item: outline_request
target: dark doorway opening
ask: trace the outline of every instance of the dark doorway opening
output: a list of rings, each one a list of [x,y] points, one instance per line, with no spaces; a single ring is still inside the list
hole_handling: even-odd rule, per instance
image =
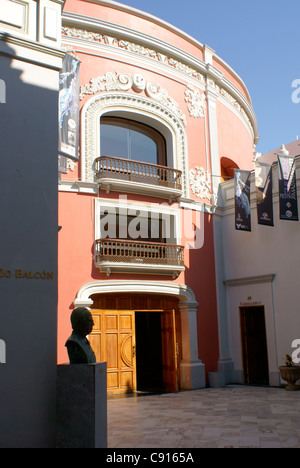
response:
[[[243,358],[244,378],[244,383],[251,385],[269,385],[269,378],[268,357],[266,333],[265,320],[265,313],[263,305],[258,307],[248,307],[240,308],[241,329]]]
[[[137,381],[137,391],[156,392],[164,392],[163,375],[162,352],[161,317],[161,312],[136,312],[135,316],[136,324],[136,359]]]

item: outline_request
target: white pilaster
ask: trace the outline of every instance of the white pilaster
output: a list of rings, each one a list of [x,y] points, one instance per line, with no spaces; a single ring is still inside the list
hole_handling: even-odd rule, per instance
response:
[[[216,103],[218,94],[212,85],[210,85],[208,80],[206,89],[206,93],[208,113],[208,128],[209,132],[210,154],[210,161],[212,178],[212,182],[213,204],[216,204],[217,196],[218,192],[218,188],[220,181],[221,171],[219,154],[218,141],[217,111],[216,107]]]
[[[199,358],[198,353],[197,317],[197,306],[195,303],[181,302],[179,304],[181,313],[182,345],[183,358],[180,365],[181,389],[190,390],[198,388],[203,388],[206,386],[205,373],[205,367],[203,363]]]

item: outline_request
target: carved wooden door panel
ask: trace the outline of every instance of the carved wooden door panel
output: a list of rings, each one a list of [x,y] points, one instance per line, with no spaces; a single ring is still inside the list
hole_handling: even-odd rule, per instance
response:
[[[165,391],[170,392],[178,392],[178,344],[176,338],[176,319],[175,310],[168,310],[161,314],[162,343],[163,378],[164,386]]]
[[[103,361],[107,362],[107,388],[108,394],[129,393],[136,390],[136,369],[135,346],[135,312],[130,310],[124,310],[120,311],[114,310],[100,310],[96,309],[91,311],[94,319],[94,327],[89,339],[96,356],[97,361]]]

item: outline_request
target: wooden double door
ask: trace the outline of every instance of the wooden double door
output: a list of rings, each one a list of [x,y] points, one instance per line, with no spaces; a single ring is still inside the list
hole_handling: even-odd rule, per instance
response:
[[[108,394],[132,393],[138,390],[145,391],[158,391],[177,392],[180,384],[179,364],[181,359],[180,316],[176,302],[160,298],[159,303],[151,301],[150,297],[141,296],[140,302],[137,296],[131,299],[127,296],[115,297],[100,297],[100,302],[94,300],[95,305],[105,305],[109,307],[91,310],[94,320],[94,327],[89,339],[96,356],[97,361],[107,361],[107,384]],[[164,306],[159,308],[149,308],[153,305]],[[137,307],[125,309],[125,305],[135,306]],[[143,308],[137,306],[143,304]],[[174,308],[166,308],[171,305]]]

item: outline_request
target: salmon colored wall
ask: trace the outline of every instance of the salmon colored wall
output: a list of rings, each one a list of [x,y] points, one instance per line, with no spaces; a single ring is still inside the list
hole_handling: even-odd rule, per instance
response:
[[[68,362],[67,352],[64,345],[71,332],[70,316],[74,307],[73,303],[80,288],[87,283],[95,281],[108,281],[107,276],[99,272],[94,265],[94,227],[95,209],[94,204],[95,196],[64,192],[59,192],[59,224],[62,228],[59,233],[59,285],[58,300],[59,304],[58,311],[58,363]],[[218,335],[215,286],[214,253],[211,216],[206,214],[201,217],[200,229],[204,231],[203,237],[204,241],[200,249],[185,249],[186,270],[174,282],[180,284],[185,284],[192,288],[199,303],[199,318],[198,323],[200,359],[207,365],[207,371],[216,370],[218,355]],[[135,279],[171,282],[171,278],[166,276],[113,274],[108,280],[129,279]],[[157,202],[157,199],[151,199],[135,195],[128,195],[128,201],[149,202]],[[182,238],[182,245],[186,245],[187,239],[183,229]],[[117,194],[112,192],[107,198],[117,198]],[[180,216],[184,221],[184,214]],[[200,264],[204,268],[197,268]]]
[[[193,220],[201,228],[200,239],[203,239],[203,244],[201,248],[193,249],[185,249],[185,259],[186,269],[181,278],[178,282],[182,282],[190,287],[193,291],[199,304],[198,309],[198,341],[199,357],[205,364],[206,368],[206,372],[216,371],[219,355],[218,326],[217,316],[215,264],[214,249],[212,216],[206,213],[193,212]],[[187,246],[187,239],[183,235],[182,244]]]
[[[196,56],[202,61],[203,55],[201,44],[197,45],[192,44],[185,33],[178,30],[174,31],[174,27],[154,17],[147,18],[146,15],[124,5],[120,7],[127,11],[121,11],[117,5],[112,4],[108,6],[90,3],[83,0],[66,0],[64,12],[71,12],[105,21],[112,23],[152,36],[156,39],[167,42],[178,48]],[[182,33],[186,37],[180,37]],[[159,23],[163,23],[162,27]]]
[[[92,248],[94,244],[94,197],[80,194],[64,192],[59,192],[59,225],[63,228],[59,231],[58,240],[58,333],[58,357],[59,363],[64,362],[68,360],[66,351],[64,347],[65,341],[71,333],[70,316],[74,307],[73,302],[80,287],[91,280],[91,274],[93,266],[93,254]]]
[[[82,194],[66,192],[59,192],[59,224],[62,228],[59,233],[59,289],[58,322],[58,363],[68,362],[68,356],[64,345],[71,332],[70,316],[74,307],[73,303],[80,288],[91,281],[108,281],[106,274],[102,274],[94,267],[95,219],[95,195]],[[108,72],[129,73],[127,74],[141,73],[147,81],[153,81],[166,89],[170,97],[174,99],[186,117],[186,131],[188,146],[189,169],[200,165],[209,171],[206,164],[207,155],[205,125],[209,119],[191,117],[185,99],[185,93],[187,82],[171,70],[164,73],[159,62],[150,63],[141,61],[138,56],[132,55],[131,64],[118,60],[118,49],[111,50],[111,54],[102,50],[103,57],[98,57],[96,49],[79,46],[88,53],[76,52],[81,61],[81,85],[88,84],[91,78],[104,75]],[[198,249],[185,249],[186,269],[174,282],[180,284],[185,284],[192,289],[199,304],[198,315],[199,358],[205,363],[207,372],[217,370],[219,351],[215,276],[215,267],[212,217],[208,214],[201,214],[201,235],[203,232],[203,242]],[[64,11],[97,18],[137,30],[178,47],[202,60],[202,48],[193,44],[172,30],[149,20],[130,13],[110,8],[80,0],[67,0]],[[243,122],[225,105],[217,101],[218,136],[219,156],[230,158],[242,168],[247,169],[246,161],[252,162],[252,142],[251,137]],[[109,280],[128,279],[172,282],[171,277],[152,275],[132,275],[112,274]],[[142,203],[166,203],[166,200],[127,193],[127,200]],[[80,165],[73,171],[69,171],[67,175],[61,175],[64,180],[78,180],[80,176]],[[108,193],[101,191],[98,196],[108,199],[118,199],[118,193],[114,192]],[[239,82],[224,69],[228,78],[245,94]],[[186,245],[187,239],[182,225],[182,245]],[[87,96],[81,102],[82,107],[91,96]],[[191,193],[191,198],[200,201],[197,197]],[[184,219],[184,210],[181,210],[181,218]],[[210,138],[207,132],[207,145]],[[196,215],[194,211],[194,223]]]
[[[66,0],[64,11],[66,13],[70,12],[93,18],[99,19],[141,32],[154,38],[165,42],[194,56],[198,59],[204,61],[203,44],[199,43],[189,36],[185,31],[181,31],[171,25],[156,18],[124,5],[116,5],[112,4],[108,6],[90,3],[84,0]],[[213,66],[222,72],[239,90],[249,101],[249,94],[244,84],[237,77],[237,75],[231,73],[229,68],[224,65],[217,58],[213,60]]]
[[[215,59],[213,59],[213,66],[214,66],[220,70],[224,75],[243,95],[247,100],[251,103],[249,96],[248,90],[246,89],[244,84],[242,84],[240,80],[238,80],[236,76],[231,73],[223,64],[221,64],[219,60]]]
[[[91,79],[99,76],[103,76],[108,72],[126,73],[132,75],[139,72],[143,75],[146,81],[158,83],[163,89],[167,89],[168,95],[176,101],[180,110],[185,115],[187,124],[186,129],[188,142],[189,160],[190,168],[194,168],[197,164],[206,168],[206,152],[210,148],[206,149],[205,134],[205,124],[206,122],[204,118],[195,118],[190,116],[185,98],[186,84],[180,83],[171,76],[163,76],[160,71],[156,71],[154,66],[151,71],[127,64],[104,59],[93,55],[88,55],[76,53],[81,62],[80,77],[81,86],[89,83]],[[62,180],[77,180],[80,174],[80,170],[77,166],[74,171],[70,171],[67,175],[62,175]],[[86,95],[80,104],[81,109],[92,96]],[[140,93],[130,90],[132,94],[145,95],[145,93]]]
[[[220,158],[226,157],[234,161],[238,165],[240,169],[249,170],[253,169],[253,142],[250,134],[245,125],[238,116],[237,116],[223,104],[217,101],[218,136],[219,154]]]
[[[180,83],[171,76],[163,76],[159,69],[156,73],[155,65],[152,70],[141,69],[137,66],[108,60],[98,57],[77,53],[77,55],[81,62],[81,85],[87,84],[91,79],[99,76],[103,76],[108,72],[126,73],[132,75],[139,72],[143,75],[146,81],[151,81],[157,83],[162,88],[167,90],[169,96],[175,100],[179,107],[179,109],[186,117],[186,129],[188,145],[188,153],[189,167],[201,166],[209,170],[206,166],[207,153],[210,147],[206,147],[206,139],[205,132],[206,118],[195,118],[190,116],[185,98],[186,84]],[[73,172],[69,171],[68,175],[62,175],[62,180],[76,180],[81,171],[77,167]],[[81,102],[81,109],[91,97],[88,94]],[[130,90],[132,94],[145,95],[145,93],[140,93]],[[191,194],[191,197],[199,200],[195,195]]]

